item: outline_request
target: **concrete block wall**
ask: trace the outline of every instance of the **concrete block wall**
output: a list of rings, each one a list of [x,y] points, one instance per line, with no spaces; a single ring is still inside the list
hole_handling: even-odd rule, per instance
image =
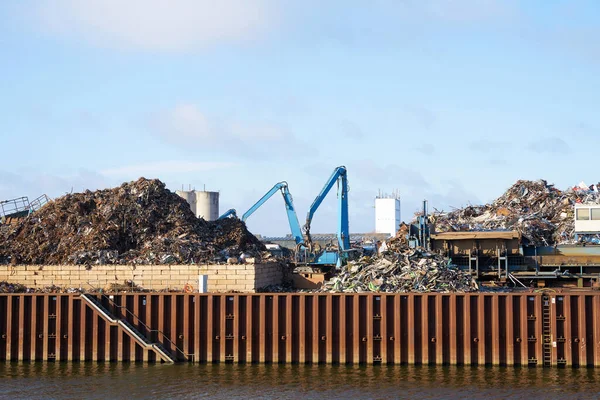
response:
[[[277,263],[266,263],[264,264],[256,264],[255,273],[255,282],[257,288],[262,288],[266,287],[270,285],[278,285],[282,283],[284,275],[282,265]]]
[[[63,287],[90,289],[97,288],[109,289],[111,284],[124,284],[128,281],[132,281],[136,284],[146,289],[157,290],[183,290],[186,284],[192,285],[194,293],[198,291],[199,275],[208,275],[208,292],[254,292],[263,287],[274,284],[281,284],[283,275],[281,264],[275,263],[248,263],[250,264],[168,265],[95,265],[90,267],[75,265],[21,265],[14,266],[6,265],[0,266],[0,281],[23,284],[29,287],[39,289],[52,285]]]

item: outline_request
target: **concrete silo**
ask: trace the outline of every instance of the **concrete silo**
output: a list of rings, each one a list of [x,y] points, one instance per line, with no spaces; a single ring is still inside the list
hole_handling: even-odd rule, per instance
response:
[[[187,201],[191,208],[192,212],[196,213],[196,198],[194,194],[194,191],[190,191],[178,190],[175,193]]]
[[[218,219],[219,215],[219,192],[195,191],[196,212],[196,216],[205,220],[210,221]]]
[[[199,191],[194,190],[190,191],[177,190],[175,193],[187,201],[191,209],[197,217],[210,221],[215,220],[219,217],[219,192]]]

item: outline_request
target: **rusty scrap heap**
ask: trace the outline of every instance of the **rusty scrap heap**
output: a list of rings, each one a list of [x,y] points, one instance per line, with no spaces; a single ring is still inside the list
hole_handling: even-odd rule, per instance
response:
[[[33,293],[34,291],[35,290],[29,288],[22,284],[16,283],[10,283],[6,281],[0,281],[0,294],[13,293]]]
[[[479,230],[496,230],[500,229],[517,230],[531,245],[542,246],[551,246],[557,244],[570,243],[574,241],[574,230],[573,207],[575,203],[600,203],[600,196],[597,186],[593,185],[589,187],[584,184],[562,191],[549,184],[544,180],[533,181],[519,180],[501,196],[492,203],[478,206],[470,206],[447,213],[433,213],[431,219],[435,226],[435,232]]]
[[[338,275],[327,281],[319,291],[328,292],[381,292],[390,293],[413,292],[470,292],[478,289],[477,285],[469,273],[461,270],[452,265],[450,259],[428,252],[421,248],[413,249],[402,246],[392,246],[381,256],[375,258],[363,257],[357,261],[350,261]]]
[[[17,225],[3,228],[0,232],[0,263],[5,264],[155,264],[216,262],[239,256],[242,251],[258,257],[265,247],[246,228],[245,224],[237,219],[207,221],[195,217],[186,201],[166,188],[161,181],[142,178],[134,182],[124,183],[118,188],[68,194],[49,203]]]

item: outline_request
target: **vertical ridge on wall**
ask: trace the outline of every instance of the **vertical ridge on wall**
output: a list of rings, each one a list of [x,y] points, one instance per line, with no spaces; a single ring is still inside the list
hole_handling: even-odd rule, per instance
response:
[[[117,319],[125,320],[152,342],[158,342],[179,361],[218,363],[234,362],[261,363],[392,364],[578,366],[600,366],[600,293],[582,292],[441,294],[437,293],[370,294],[322,293],[230,294],[137,293],[112,294],[113,300],[99,296],[104,307]],[[0,360],[93,361],[158,361],[154,351],[142,347],[121,325],[106,319],[75,294],[1,294],[0,299]]]

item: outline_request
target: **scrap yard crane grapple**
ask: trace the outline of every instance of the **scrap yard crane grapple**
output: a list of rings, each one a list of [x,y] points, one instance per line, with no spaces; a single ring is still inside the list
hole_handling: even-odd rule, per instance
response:
[[[267,192],[251,207],[243,214],[241,220],[245,222],[251,215],[276,193],[280,191],[284,200],[288,221],[292,236],[294,239],[298,248],[304,245],[304,241],[301,229],[293,202],[293,198],[289,190],[287,182],[283,181],[276,184]],[[229,217],[237,218],[237,213],[235,209],[230,209],[218,218],[221,219]]]
[[[241,220],[245,222],[248,217],[249,217],[279,190],[282,194],[286,209],[287,216],[292,236],[295,241],[297,246],[300,246],[304,244],[302,233],[295,209],[292,197],[289,191],[287,182],[283,181],[276,184],[260,199],[247,211],[243,215]]]
[[[305,244],[310,253],[314,253],[312,262],[309,263],[316,266],[329,266],[334,265],[338,268],[346,263],[350,249],[349,221],[348,212],[348,193],[347,170],[343,165],[335,169],[320,192],[315,199],[309,209],[304,227],[305,236]],[[312,220],[315,213],[336,182],[338,187],[337,193],[338,201],[338,219],[337,234],[338,246],[337,250],[332,250],[326,249],[318,252],[311,238],[310,232]]]
[[[276,184],[242,215],[241,220],[245,222],[250,216],[277,192],[280,191],[284,200],[291,234],[296,244],[296,261],[305,266],[322,270],[335,266],[339,268],[346,263],[352,250],[350,244],[348,209],[348,193],[347,170],[343,165],[335,169],[313,202],[307,214],[306,223],[301,229],[287,182],[283,181]],[[311,225],[313,216],[323,201],[336,183],[338,187],[338,211],[337,246],[322,249],[311,237]],[[231,217],[238,218],[236,210],[230,209],[219,217],[219,219]]]

